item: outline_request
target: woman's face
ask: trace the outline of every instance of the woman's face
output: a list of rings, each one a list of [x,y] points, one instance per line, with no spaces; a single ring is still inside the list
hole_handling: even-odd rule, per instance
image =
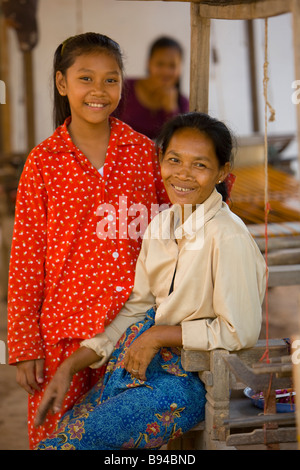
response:
[[[177,49],[173,48],[166,48],[168,47],[159,49],[154,52],[149,60],[148,67],[149,75],[154,82],[155,80],[157,87],[170,87],[175,86],[178,82],[181,74],[181,70],[182,60],[181,55]]]
[[[192,128],[184,128],[175,132],[166,150],[161,163],[161,172],[164,184],[171,202],[183,206],[186,204],[192,205],[194,210],[197,204],[202,204],[211,194],[214,189],[216,184],[225,179],[230,169],[230,164],[228,163],[220,167],[212,140],[204,133]]]

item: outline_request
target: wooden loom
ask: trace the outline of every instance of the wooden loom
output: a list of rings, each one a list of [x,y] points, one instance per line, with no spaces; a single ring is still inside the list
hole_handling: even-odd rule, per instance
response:
[[[175,0],[173,1],[190,2],[191,26],[190,88],[190,109],[208,113],[210,40],[210,27],[211,19],[250,20],[275,16],[290,12],[293,18],[294,46],[294,63],[296,77],[300,77],[300,0],[196,0],[192,2],[188,0]],[[279,253],[270,257],[270,285],[287,285],[300,284],[300,183],[290,176],[269,166],[269,186],[271,198],[270,202],[271,210],[269,214],[268,235],[271,239],[270,250],[276,249]],[[264,252],[264,169],[262,165],[245,168],[233,168],[237,178],[232,193],[232,211],[241,217],[249,226],[250,231],[256,239],[260,247]],[[297,136],[299,152],[299,168],[300,166],[300,106],[296,106],[297,116]],[[293,249],[293,263],[285,263],[285,256],[290,257],[290,252],[284,251]],[[168,2],[172,0],[160,0]]]
[[[197,444],[192,444],[188,437],[181,439],[181,443],[172,444],[170,448],[177,449],[197,448],[206,449],[222,449],[231,448],[242,443],[263,444],[270,449],[279,449],[279,442],[298,441],[300,450],[300,405],[295,412],[284,421],[276,412],[275,388],[293,380],[297,395],[300,393],[300,374],[299,365],[292,364],[290,352],[281,340],[276,340],[274,345],[270,345],[267,337],[266,343],[257,345],[253,348],[233,354],[222,350],[207,352],[182,350],[182,362],[186,370],[197,371],[205,384],[207,392],[206,418],[194,431],[198,436]],[[232,210],[244,219],[262,250],[267,227],[266,220],[266,202],[264,196],[264,189],[266,185],[266,168],[268,168],[267,186],[269,186],[271,211],[268,221],[268,230],[275,246],[280,248],[292,245],[299,247],[300,233],[299,200],[299,183],[289,176],[266,165],[234,170],[237,178],[232,194]],[[293,19],[294,45],[294,61],[296,77],[300,77],[300,0],[193,0],[162,0],[190,2],[191,11],[191,53],[190,76],[190,109],[208,113],[210,38],[210,19],[250,20],[269,17],[291,12]],[[238,411],[238,404],[232,405],[229,389],[233,389],[239,380],[241,386],[263,383],[265,403],[264,416],[259,417],[245,416],[245,410],[235,419],[230,419],[230,413]],[[270,266],[269,286],[276,285],[300,284],[300,259],[295,264],[284,266]],[[297,105],[297,134],[300,165],[300,107]],[[251,433],[231,434],[231,429],[237,426],[254,429]],[[286,425],[292,423],[296,420],[298,431],[291,427],[280,427],[280,423]],[[252,363],[267,356],[267,363]],[[271,359],[273,346],[275,350],[275,358]],[[263,429],[255,429],[262,424]],[[300,342],[300,336],[294,338]],[[262,357],[262,348],[266,348]]]

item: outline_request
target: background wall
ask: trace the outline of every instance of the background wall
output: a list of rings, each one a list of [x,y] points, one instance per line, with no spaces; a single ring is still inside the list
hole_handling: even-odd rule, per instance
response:
[[[190,15],[190,3],[154,1],[156,2],[105,0],[39,0],[38,16],[39,26],[39,43],[33,52],[34,56],[35,107],[36,117],[36,144],[52,133],[51,74],[53,53],[58,44],[71,35],[87,31],[96,31],[106,34],[119,42],[124,52],[127,76],[143,76],[145,68],[146,55],[150,42],[161,34],[171,35],[178,39],[184,47],[185,57],[182,85],[184,93],[189,95]],[[239,137],[252,134],[250,86],[249,75],[248,48],[245,21],[212,21],[211,44],[217,54],[217,62],[211,61],[209,109],[210,113],[227,122]],[[269,124],[269,133],[296,133],[296,111],[291,99],[293,91],[292,83],[296,78],[294,74],[291,18],[289,14],[269,19],[269,99],[276,112],[276,121]],[[24,97],[23,88],[22,62],[14,31],[9,29],[11,76],[8,98],[12,104],[12,135],[14,151],[22,151],[26,148],[25,139]],[[263,73],[264,49],[264,20],[255,20],[255,45],[257,60],[257,82],[259,94],[260,130],[264,131]],[[286,156],[297,155],[296,139],[285,152]]]

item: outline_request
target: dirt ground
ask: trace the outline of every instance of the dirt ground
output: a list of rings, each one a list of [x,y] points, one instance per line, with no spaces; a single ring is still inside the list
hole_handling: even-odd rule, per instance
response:
[[[27,429],[27,394],[16,384],[15,377],[15,368],[6,364],[0,364],[0,450],[28,450]],[[289,286],[287,287],[277,287],[269,290],[269,298],[268,302],[269,306],[269,338],[282,338],[289,337],[300,331],[299,286]],[[3,301],[0,305],[0,339],[6,343],[6,305]],[[261,334],[261,339],[266,337],[265,321],[264,321]]]

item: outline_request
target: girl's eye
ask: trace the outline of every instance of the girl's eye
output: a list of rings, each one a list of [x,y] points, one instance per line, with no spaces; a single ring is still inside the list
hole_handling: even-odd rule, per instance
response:
[[[86,81],[90,81],[92,79],[89,77],[83,76],[85,77],[80,77],[80,80]]]
[[[205,165],[203,163],[197,162],[199,163],[195,163],[195,166],[198,168],[205,168]]]

